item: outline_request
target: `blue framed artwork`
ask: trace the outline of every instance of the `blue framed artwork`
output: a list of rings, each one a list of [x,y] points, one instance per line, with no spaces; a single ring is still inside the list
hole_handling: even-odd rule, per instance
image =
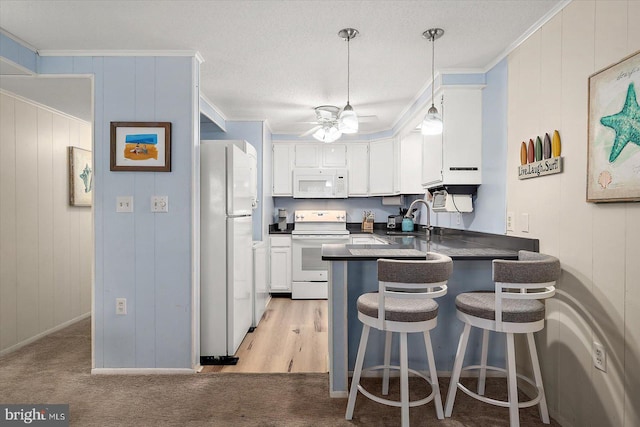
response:
[[[111,122],[111,142],[110,171],[134,171],[171,172],[171,122]]]

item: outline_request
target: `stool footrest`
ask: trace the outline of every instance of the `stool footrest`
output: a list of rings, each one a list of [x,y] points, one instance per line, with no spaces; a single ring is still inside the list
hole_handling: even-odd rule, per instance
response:
[[[510,406],[508,401],[499,400],[486,397],[470,390],[458,381],[457,387],[471,397],[486,403],[501,407],[508,407]],[[533,386],[537,393],[536,397],[528,401],[518,402],[518,408],[525,408],[537,405],[539,403],[542,396],[538,388],[533,380],[521,374],[517,374],[517,377]],[[485,370],[489,370],[507,373],[507,370],[503,368],[491,366],[485,366]],[[477,370],[483,367],[480,365],[470,365],[472,366],[463,367],[460,371],[473,370]]]
[[[433,400],[435,396],[435,391],[431,379],[424,374],[416,370],[409,368],[407,371],[425,380],[432,388],[431,393],[426,397],[422,399],[409,402],[409,407],[421,406]],[[379,403],[396,407],[401,407],[401,402],[388,399],[382,398],[373,394],[367,390],[359,383],[357,386],[359,392],[368,398]],[[383,365],[379,365],[362,369],[362,373],[370,371],[381,370],[387,368],[393,370],[400,370],[400,366],[391,365],[387,366]]]

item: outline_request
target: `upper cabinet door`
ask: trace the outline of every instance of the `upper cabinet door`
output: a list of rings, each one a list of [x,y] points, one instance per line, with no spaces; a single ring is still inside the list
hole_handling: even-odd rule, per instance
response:
[[[397,172],[396,168],[397,160],[395,139],[391,138],[370,143],[369,158],[369,183],[370,189],[369,193],[373,196],[398,194],[396,191],[396,176]]]
[[[273,191],[272,196],[292,196],[293,180],[292,176],[294,157],[294,146],[291,144],[273,144],[272,169]]]
[[[342,168],[347,166],[347,150],[346,145],[340,144],[335,144],[323,144],[322,149],[323,156],[322,159],[322,166],[328,168]]]
[[[481,183],[482,135],[482,87],[448,87],[436,96],[436,100],[442,102],[438,107],[441,112],[444,126],[442,135],[425,137],[423,149],[423,168],[422,183],[424,187],[429,188],[442,185],[473,185]]]
[[[369,185],[369,144],[365,143],[354,143],[348,145],[347,150],[348,184],[348,197],[362,197],[368,195]]]
[[[423,135],[418,131],[415,130],[403,136],[400,140],[400,159],[399,164],[400,186],[399,190],[401,194],[424,194],[424,190],[422,186],[422,155]]]
[[[320,167],[321,154],[320,145],[312,143],[296,143],[295,146],[295,167]]]

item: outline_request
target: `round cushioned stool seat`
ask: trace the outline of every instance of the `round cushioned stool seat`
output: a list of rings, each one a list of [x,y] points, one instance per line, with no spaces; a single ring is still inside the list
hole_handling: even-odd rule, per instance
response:
[[[521,323],[535,322],[544,319],[545,315],[545,307],[543,303],[537,300],[525,300],[503,299],[502,304],[502,322]],[[470,292],[457,295],[455,302],[457,309],[463,313],[473,316],[490,320],[495,320],[495,293],[491,292]]]
[[[406,322],[418,322],[430,320],[436,318],[438,313],[438,304],[431,299],[408,299],[387,297],[385,300],[385,316],[387,321]],[[378,293],[367,293],[360,296],[357,301],[357,310],[367,316],[377,318],[378,316],[378,306],[379,298]]]

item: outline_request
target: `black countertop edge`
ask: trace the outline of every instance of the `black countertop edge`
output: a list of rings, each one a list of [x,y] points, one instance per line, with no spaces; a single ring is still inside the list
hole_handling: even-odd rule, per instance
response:
[[[281,232],[278,228],[278,224],[269,224],[269,229],[268,233],[271,234],[291,234],[293,230],[294,226],[294,223],[287,223],[287,229]]]
[[[526,250],[534,252],[539,252],[539,240],[537,239],[519,237],[500,234],[496,234],[457,229],[434,227],[433,236],[439,235],[445,238],[450,238],[463,240],[467,242],[480,244],[480,245],[494,248],[516,250]]]
[[[526,250],[534,252],[539,252],[539,240],[535,239],[497,234],[457,229],[438,227],[434,227],[432,231],[432,238],[449,239],[459,240],[481,246],[486,247],[511,251]],[[374,223],[373,233],[362,231],[361,223],[347,223],[347,230],[352,234],[374,234],[384,237],[402,237],[402,234],[388,235],[387,223]],[[294,223],[287,223],[287,229],[283,231],[278,230],[278,224],[269,224],[269,234],[291,234],[294,228]],[[421,225],[417,225],[414,230],[414,236],[420,239],[424,239],[422,232],[426,236],[425,226]],[[478,259],[478,257],[472,257],[472,259]]]

